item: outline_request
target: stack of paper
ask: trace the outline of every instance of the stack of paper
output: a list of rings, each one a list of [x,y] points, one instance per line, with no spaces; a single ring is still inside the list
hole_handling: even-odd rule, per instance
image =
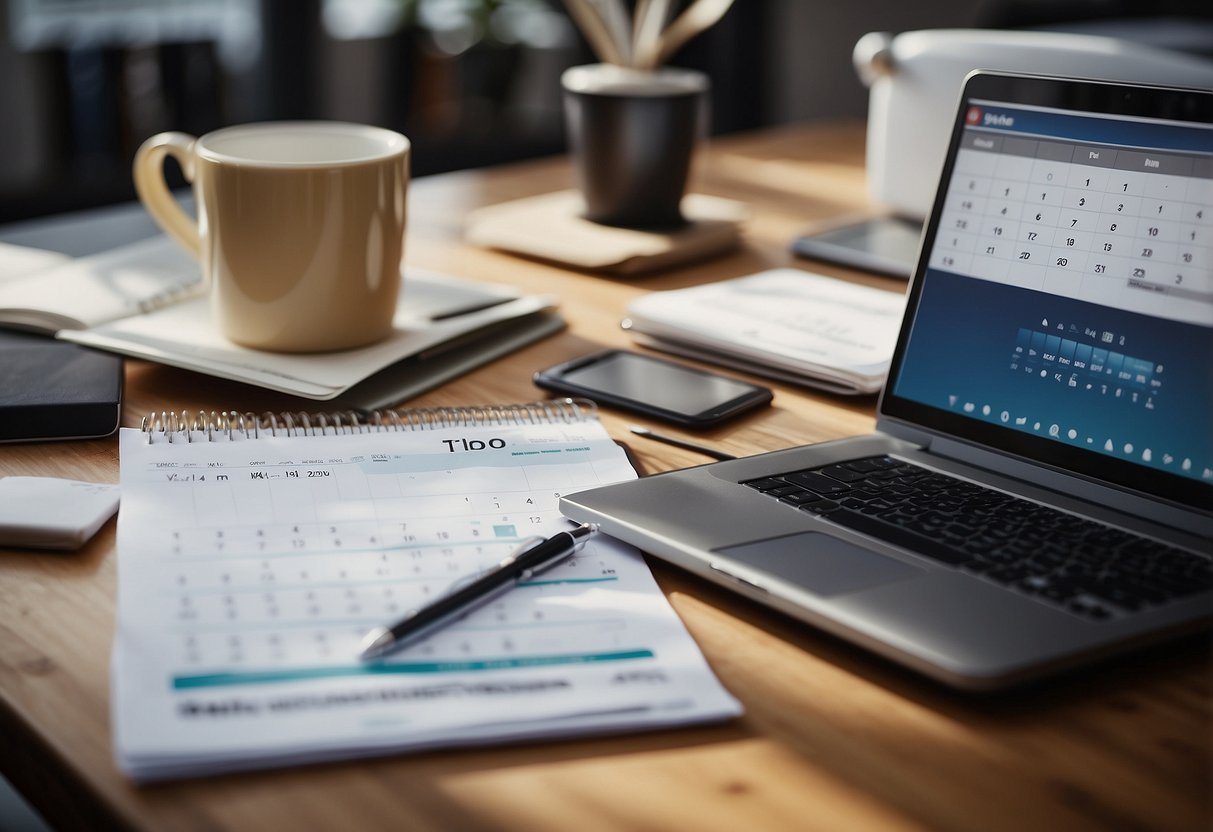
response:
[[[745,277],[686,289],[652,293],[631,303],[624,325],[643,345],[743,369],[754,373],[842,393],[857,394],[878,392],[886,376],[904,310],[904,296],[795,269],[776,269]]]

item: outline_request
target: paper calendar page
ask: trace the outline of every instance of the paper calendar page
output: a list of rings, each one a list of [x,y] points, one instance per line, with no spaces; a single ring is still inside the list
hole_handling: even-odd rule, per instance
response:
[[[445,593],[458,580],[493,565],[527,538],[570,527],[556,509],[564,493],[635,477],[629,463],[595,419],[577,422],[302,437],[175,436],[173,442],[128,428],[121,436],[123,502],[119,522],[119,617],[114,666],[115,729],[119,756],[135,775],[230,765],[234,760],[282,760],[590,729],[598,725],[674,722],[735,715],[738,706],[719,686],[635,551],[600,536],[573,557],[412,647],[367,664],[357,659],[364,634]]]

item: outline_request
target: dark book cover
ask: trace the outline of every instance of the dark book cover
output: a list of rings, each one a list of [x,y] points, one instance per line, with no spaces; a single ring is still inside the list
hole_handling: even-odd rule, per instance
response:
[[[0,441],[18,441],[101,437],[113,433],[119,425],[124,363],[120,357],[92,350],[73,344],[21,333],[0,331]]]

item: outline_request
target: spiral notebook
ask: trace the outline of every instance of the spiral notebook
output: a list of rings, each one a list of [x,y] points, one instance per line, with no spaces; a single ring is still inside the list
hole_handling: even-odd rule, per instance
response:
[[[357,659],[362,636],[502,558],[526,537],[570,527],[556,509],[560,495],[636,477],[621,448],[609,438],[589,402],[567,400],[519,405],[332,414],[159,413],[120,435],[122,503],[118,523],[118,618],[112,665],[112,701],[116,759],[125,772],[141,780],[457,745],[667,726],[732,717],[741,709],[715,678],[635,549],[599,535],[572,559],[410,648],[368,664]]]

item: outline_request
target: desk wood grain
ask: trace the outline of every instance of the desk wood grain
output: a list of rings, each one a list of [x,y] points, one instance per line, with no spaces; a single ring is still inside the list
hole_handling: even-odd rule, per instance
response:
[[[141,787],[128,783],[113,764],[109,721],[108,666],[115,607],[115,530],[112,521],[83,551],[65,555],[0,550],[0,768],[57,827],[175,830],[266,829],[790,830],[821,829],[1204,829],[1210,826],[1213,761],[1210,647],[1204,638],[1190,639],[1007,696],[975,700],[948,692],[835,640],[654,561],[658,580],[725,685],[745,704],[746,716],[729,724],[651,733],[412,755]],[[581,274],[461,244],[462,219],[475,207],[573,185],[564,160],[549,160],[415,180],[411,188],[407,263],[560,295],[570,329],[414,400],[420,406],[530,400],[532,371],[602,346],[628,346],[617,322],[628,301],[639,294],[792,265],[899,291],[899,282],[790,258],[786,244],[805,228],[868,212],[863,185],[861,124],[845,123],[783,129],[715,141],[699,161],[698,190],[748,202],[754,210],[743,247],[730,255],[650,277],[618,279]],[[866,432],[874,425],[873,399],[845,399],[777,384],[774,407],[699,437],[733,453],[745,454]],[[275,394],[134,360],[128,364],[124,424],[137,425],[142,412],[172,408],[297,409],[297,402]],[[0,474],[55,475],[111,483],[118,479],[117,441],[109,440],[0,447]],[[627,435],[630,417],[607,412],[603,421],[649,472],[702,462],[697,455]]]

